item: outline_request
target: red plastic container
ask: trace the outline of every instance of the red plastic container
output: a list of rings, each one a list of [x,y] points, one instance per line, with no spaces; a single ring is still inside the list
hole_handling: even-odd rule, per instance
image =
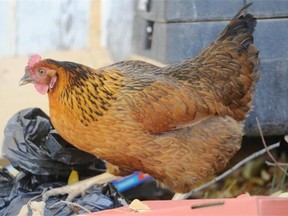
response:
[[[87,214],[85,215],[94,216],[125,216],[134,215],[157,216],[161,215],[170,216],[175,216],[179,215],[184,216],[227,216],[288,216],[288,198],[284,198],[267,196],[254,196],[242,195],[236,198],[216,199],[204,199],[186,200],[152,201],[142,201],[151,208],[151,211],[145,212],[136,212],[132,210],[127,206],[124,207]],[[198,206],[200,203],[200,207]],[[194,208],[190,207],[194,206]]]

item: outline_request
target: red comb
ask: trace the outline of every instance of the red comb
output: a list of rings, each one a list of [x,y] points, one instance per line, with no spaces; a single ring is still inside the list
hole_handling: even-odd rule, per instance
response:
[[[39,55],[34,55],[29,58],[27,67],[30,68],[31,68],[37,63],[41,60],[41,56]]]

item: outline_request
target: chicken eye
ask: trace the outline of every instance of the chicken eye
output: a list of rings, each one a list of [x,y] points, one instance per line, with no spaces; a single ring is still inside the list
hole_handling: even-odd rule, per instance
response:
[[[37,72],[41,75],[43,75],[45,72],[45,70],[43,69],[41,69]]]

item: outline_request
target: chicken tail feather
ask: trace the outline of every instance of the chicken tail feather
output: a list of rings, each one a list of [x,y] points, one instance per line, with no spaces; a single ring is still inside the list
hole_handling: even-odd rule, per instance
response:
[[[245,13],[246,9],[247,9],[254,3],[252,2],[250,3],[249,3],[243,6],[239,11],[233,18],[234,19],[240,16],[244,13]]]
[[[256,26],[256,20],[253,15],[249,14],[245,14],[245,10],[253,4],[252,3],[245,5],[234,17],[227,26],[222,33],[217,39],[221,41],[226,40],[236,40],[240,43],[243,48],[248,48],[248,46],[254,42],[252,34]]]

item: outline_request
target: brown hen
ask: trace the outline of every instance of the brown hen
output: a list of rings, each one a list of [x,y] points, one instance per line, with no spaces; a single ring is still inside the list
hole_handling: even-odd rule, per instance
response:
[[[44,94],[48,92],[52,124],[63,138],[78,148],[95,155],[100,158],[109,162],[107,172],[116,176],[126,175],[136,170],[148,173],[164,186],[178,193],[186,193],[225,167],[229,160],[240,148],[243,122],[251,108],[252,100],[258,73],[258,51],[253,43],[253,32],[256,22],[252,15],[242,13],[249,5],[241,10],[232,20],[220,35],[208,48],[203,50],[195,59],[190,59],[161,68],[145,62],[137,61],[124,61],[104,68],[94,69],[76,63],[56,61],[51,59],[41,60],[40,56],[31,56],[21,84],[32,82],[40,93]]]

